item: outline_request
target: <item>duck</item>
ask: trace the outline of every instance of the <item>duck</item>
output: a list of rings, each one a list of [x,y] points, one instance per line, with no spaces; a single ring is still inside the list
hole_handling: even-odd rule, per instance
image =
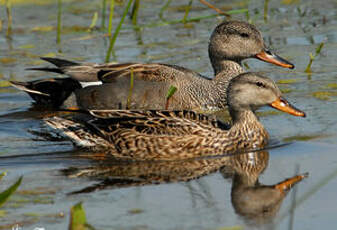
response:
[[[238,75],[230,81],[227,92],[229,112],[232,119],[232,125],[228,131],[214,126],[212,122],[202,121],[194,111],[164,111],[159,110],[147,111],[135,110],[135,117],[132,110],[118,114],[117,110],[89,110],[90,115],[86,115],[86,119],[71,117],[50,117],[44,119],[47,125],[59,131],[60,134],[70,138],[75,146],[93,151],[104,151],[117,158],[135,160],[172,160],[232,154],[242,151],[264,148],[268,143],[269,135],[255,113],[258,108],[268,105],[276,109],[295,116],[306,117],[305,113],[291,105],[287,100],[283,98],[279,89],[273,81],[269,78],[257,73],[248,72]]]
[[[241,21],[225,21],[217,26],[211,35],[208,50],[209,56],[214,72],[214,77],[211,79],[196,72],[180,66],[158,63],[124,63],[120,64],[112,63],[103,64],[85,63],[78,63],[56,58],[41,58],[46,61],[52,63],[56,67],[38,68],[30,68],[30,70],[45,71],[68,75],[68,78],[56,78],[25,82],[10,81],[13,86],[28,93],[38,105],[43,104],[58,109],[81,110],[115,109],[192,110],[198,112],[213,112],[224,109],[226,105],[226,89],[231,78],[244,72],[241,62],[248,58],[255,58],[286,68],[294,69],[294,65],[283,58],[271,52],[267,47],[260,32],[254,25]],[[54,92],[53,88],[58,91],[63,87],[63,81],[71,81],[69,78],[82,84],[73,84],[65,89],[66,93]],[[169,98],[168,93],[172,88],[176,91]],[[132,81],[133,88],[129,89]]]

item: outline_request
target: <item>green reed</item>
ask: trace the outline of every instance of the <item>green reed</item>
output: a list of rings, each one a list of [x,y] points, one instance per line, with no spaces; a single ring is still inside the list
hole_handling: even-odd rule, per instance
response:
[[[129,0],[126,7],[124,11],[121,19],[113,35],[114,36],[110,36],[110,42],[108,50],[106,55],[105,62],[109,62],[111,54],[112,51],[116,40],[121,28],[125,18],[130,8],[131,4],[133,1],[134,0]]]
[[[4,204],[17,189],[20,185],[22,181],[23,177],[21,176],[16,182],[4,191],[0,193],[0,207]]]
[[[98,17],[98,13],[96,11],[93,16],[92,21],[88,29],[88,32],[90,32],[95,28],[97,21]]]
[[[306,73],[310,73],[312,72],[311,69],[312,64],[315,59],[320,53],[324,45],[324,42],[323,42],[319,44],[315,51],[315,54],[310,53],[309,56],[310,59],[308,64],[305,70]]]
[[[105,29],[105,25],[106,9],[106,0],[102,0],[102,4],[101,19],[101,30],[104,31]]]
[[[185,13],[183,19],[182,18],[182,23],[184,23],[184,25],[187,21],[187,18],[190,11],[192,7],[193,0],[190,0],[188,4],[185,9]]]
[[[6,37],[11,37],[12,31],[12,7],[11,0],[6,0],[5,4],[6,6],[6,11],[8,24],[7,27]]]
[[[111,38],[112,26],[112,21],[114,14],[114,8],[115,2],[114,0],[110,0],[110,6],[109,19],[108,30],[108,34]]]
[[[268,20],[268,12],[269,4],[269,0],[265,0],[264,3],[264,22],[267,22]]]
[[[61,40],[61,23],[62,7],[62,0],[58,0],[58,6],[57,21],[57,35],[56,40],[57,44],[60,44]]]
[[[167,21],[166,20],[163,16],[164,12],[166,11],[170,4],[172,0],[168,0],[160,10],[159,14],[159,18],[163,21]]]
[[[70,212],[70,216],[68,230],[90,229],[95,229],[87,223],[86,214],[81,202],[77,203],[71,207]]]
[[[133,5],[132,12],[130,17],[132,21],[132,24],[135,25],[137,24],[137,18],[140,5],[140,0],[135,0]]]

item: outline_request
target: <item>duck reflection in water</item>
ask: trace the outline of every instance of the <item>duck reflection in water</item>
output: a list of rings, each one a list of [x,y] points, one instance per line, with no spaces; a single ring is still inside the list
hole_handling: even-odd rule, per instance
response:
[[[223,156],[173,161],[117,161],[113,159],[107,159],[107,154],[81,154],[81,157],[89,158],[93,160],[91,167],[73,167],[63,170],[62,173],[71,178],[85,177],[101,181],[100,183],[94,185],[81,190],[72,192],[71,194],[86,193],[109,188],[115,189],[134,186],[139,186],[168,183],[184,182],[199,178],[216,172],[220,172],[224,179],[231,178],[232,182],[231,197],[231,201],[236,214],[244,218],[247,224],[262,225],[271,224],[279,210],[283,200],[292,187],[297,183],[303,180],[309,174],[300,174],[277,183],[273,185],[264,185],[259,182],[259,176],[267,167],[269,159],[269,151],[260,151]]]

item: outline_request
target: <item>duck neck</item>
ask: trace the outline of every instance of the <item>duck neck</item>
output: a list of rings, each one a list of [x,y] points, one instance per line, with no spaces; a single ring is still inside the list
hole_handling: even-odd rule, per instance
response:
[[[209,107],[216,108],[216,110],[222,109],[226,108],[227,104],[227,90],[230,80],[244,71],[240,65],[236,62],[228,60],[224,60],[226,61],[222,61],[221,71],[217,73],[215,68],[214,70],[216,74],[214,78],[210,81],[204,81],[200,87],[205,89],[202,91],[211,94],[209,95],[205,95],[204,99],[208,101],[203,103]]]
[[[258,119],[254,112],[248,109],[244,110],[234,111],[230,108],[230,113],[233,121],[233,125],[229,131],[228,135],[236,138],[238,143],[246,150],[251,149],[256,149],[263,148],[268,142],[269,136],[267,132],[263,126]]]
[[[215,75],[213,79],[213,82],[214,80],[216,84],[222,87],[224,86],[227,87],[227,84],[228,86],[230,80],[236,76],[244,72],[244,70],[241,65],[237,62],[229,60],[224,60],[222,61],[221,62],[221,66],[219,65],[218,64],[216,68],[213,64],[213,66]]]
[[[218,54],[219,55],[214,55],[212,51],[211,53],[211,49],[209,49],[209,56],[214,72],[214,76],[216,76],[220,73],[224,71],[228,72],[232,72],[235,73],[243,71],[242,69],[241,60],[238,60],[226,57],[221,56]]]
[[[228,87],[228,85],[231,79],[244,72],[244,70],[240,64],[234,61],[228,60],[224,60],[221,62],[221,66],[213,67],[214,69],[215,75],[213,79],[214,83],[223,89]]]

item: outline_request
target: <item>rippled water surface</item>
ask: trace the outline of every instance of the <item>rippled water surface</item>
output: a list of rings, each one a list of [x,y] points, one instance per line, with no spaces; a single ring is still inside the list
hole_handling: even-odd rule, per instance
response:
[[[304,119],[277,113],[270,113],[268,108],[263,110],[261,119],[274,140],[293,143],[272,149],[264,157],[263,173],[259,177],[259,183],[269,185],[275,184],[298,173],[309,172],[309,177],[299,184],[284,199],[282,205],[274,221],[255,226],[252,219],[239,214],[230,197],[236,192],[232,187],[233,177],[227,173],[216,171],[222,164],[226,165],[230,158],[207,163],[207,167],[197,168],[198,163],[190,164],[191,172],[201,177],[187,182],[178,182],[187,175],[182,173],[181,178],[166,177],[165,183],[148,185],[128,179],[123,185],[116,177],[108,187],[104,187],[105,174],[94,177],[76,177],[73,168],[87,169],[98,164],[98,168],[102,168],[99,162],[78,157],[70,142],[45,133],[46,128],[41,119],[45,114],[31,110],[31,100],[26,94],[9,86],[8,80],[26,81],[50,77],[47,73],[25,71],[28,67],[45,65],[38,57],[43,56],[56,56],[75,61],[104,62],[109,43],[108,39],[100,30],[87,31],[95,12],[101,13],[101,1],[75,0],[63,2],[63,32],[60,46],[56,45],[56,30],[57,8],[56,1],[22,1],[18,4],[13,3],[13,33],[11,39],[6,38],[7,18],[2,0],[0,7],[2,25],[0,39],[0,171],[7,171],[7,176],[0,181],[0,191],[4,190],[20,176],[24,176],[19,190],[2,209],[6,212],[0,215],[0,229],[9,229],[17,223],[25,229],[40,227],[47,229],[67,229],[70,207],[82,200],[88,222],[97,229],[249,229],[253,228],[278,229],[336,229],[337,185],[337,121],[336,117],[337,105],[336,59],[337,55],[337,3],[333,0],[316,1],[312,0],[302,1],[270,1],[267,22],[263,18],[264,1],[209,1],[223,9],[248,9],[248,13],[233,14],[234,19],[249,20],[261,30],[267,43],[282,56],[296,64],[295,70],[287,70],[255,60],[245,61],[251,71],[263,71],[275,81],[282,90],[286,98],[308,114]],[[184,25],[180,23],[160,26],[145,26],[140,30],[133,30],[131,21],[127,18],[117,39],[112,61],[123,62],[158,62],[183,65],[211,77],[213,73],[208,58],[207,49],[210,33],[223,18],[213,17]],[[166,1],[143,0],[140,6],[138,22],[141,26],[160,22],[159,13]],[[183,19],[187,1],[173,1],[163,14],[165,20]],[[189,17],[197,17],[214,14],[213,10],[194,0]],[[314,52],[322,41],[325,46],[313,62],[311,75],[304,71],[309,61],[309,54]],[[117,26],[125,6],[117,0],[113,28]],[[127,164],[123,169],[137,170],[145,175],[154,168]],[[114,163],[111,167],[116,175],[134,177],[125,172]],[[66,194],[88,188],[90,192],[71,195]],[[96,191],[89,189],[100,183],[101,187]],[[296,204],[293,213],[289,211],[294,203],[294,199]],[[212,169],[217,172],[211,174],[205,169]],[[101,20],[99,16],[96,26],[100,26]]]

